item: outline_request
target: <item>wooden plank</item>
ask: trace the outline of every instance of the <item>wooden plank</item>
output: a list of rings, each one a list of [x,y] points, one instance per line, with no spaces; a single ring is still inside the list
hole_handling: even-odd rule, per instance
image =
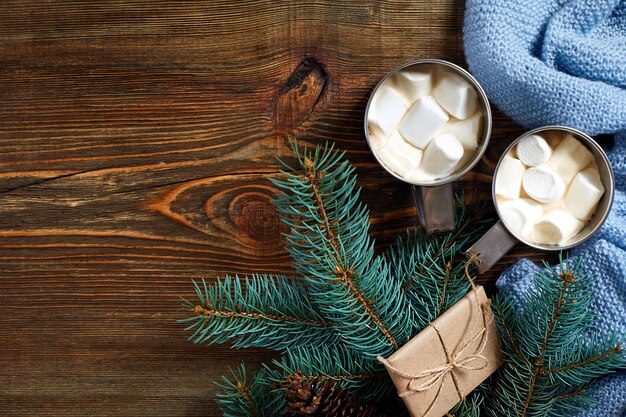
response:
[[[293,271],[280,239],[281,228],[270,202],[276,191],[266,179],[277,174],[276,156],[289,157],[285,135],[293,134],[312,144],[334,139],[358,168],[364,201],[372,208],[372,231],[380,247],[390,244],[398,232],[415,225],[415,212],[407,187],[384,173],[370,154],[363,138],[362,118],[369,91],[386,72],[411,58],[436,57],[463,64],[462,35],[463,2],[459,0],[374,2],[370,1],[222,1],[200,2],[150,1],[67,2],[10,0],[0,3],[0,210],[0,408],[6,416],[31,415],[218,416],[212,382],[244,359],[253,369],[274,355],[264,350],[233,351],[224,346],[208,348],[190,345],[175,320],[183,317],[177,297],[191,295],[190,279],[233,273]],[[463,181],[469,187],[478,187],[488,199],[489,175],[506,140],[521,130],[496,113],[493,148],[478,170]],[[520,246],[483,280],[488,283],[519,256],[538,254]]]

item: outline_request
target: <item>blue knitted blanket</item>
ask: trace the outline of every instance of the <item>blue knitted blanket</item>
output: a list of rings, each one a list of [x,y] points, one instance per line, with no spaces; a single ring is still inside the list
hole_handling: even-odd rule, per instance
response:
[[[607,222],[593,238],[571,251],[570,257],[584,256],[589,272],[596,277],[593,290],[596,295],[595,309],[599,317],[597,329],[605,334],[616,331],[626,335],[626,0],[467,0],[464,33],[465,54],[470,70],[483,86],[492,103],[516,121],[529,128],[557,124],[571,126],[590,134],[614,134],[613,146],[607,152],[616,176],[616,193],[614,205]],[[626,417],[626,370],[596,382],[593,386],[599,405],[580,416],[609,417]],[[521,308],[533,276],[540,268],[528,260],[522,260],[502,274],[497,283],[498,288],[513,297]]]

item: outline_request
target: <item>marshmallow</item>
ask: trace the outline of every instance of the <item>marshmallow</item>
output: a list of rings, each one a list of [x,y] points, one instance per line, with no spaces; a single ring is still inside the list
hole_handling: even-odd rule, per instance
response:
[[[541,244],[564,244],[573,237],[584,227],[585,223],[577,219],[567,212],[562,210],[555,210],[544,215],[535,225],[532,232],[532,240]]]
[[[552,152],[552,150],[546,140],[540,136],[535,134],[533,135],[527,136],[519,141],[516,147],[518,159],[527,166],[537,166],[544,163],[550,159]]]
[[[523,188],[528,195],[535,200],[544,203],[551,203],[561,198],[565,192],[566,186],[562,179],[551,169],[545,165],[531,168],[526,171],[523,176]]]
[[[478,106],[477,93],[473,86],[462,77],[452,72],[448,72],[443,74],[439,82],[435,88],[433,94],[438,103],[449,113],[453,116],[459,119],[464,119],[473,114]]]
[[[474,157],[475,156],[475,152],[466,150],[465,149],[463,155],[461,158],[457,163],[453,170],[453,172],[460,170],[466,166]]]
[[[404,176],[419,166],[422,159],[422,151],[412,146],[401,137],[396,129],[390,136],[388,141],[377,151],[377,155],[387,168],[393,171],[399,175]]]
[[[369,142],[373,150],[375,151],[381,148],[387,141],[387,139],[377,126],[370,123],[368,125],[368,132]]]
[[[508,155],[507,155],[501,160],[496,177],[495,188],[496,194],[511,199],[519,199],[522,180],[525,171],[525,167],[519,160]]]
[[[413,183],[427,183],[437,179],[432,175],[425,172],[421,166],[416,168],[405,176],[405,179]]]
[[[408,104],[402,96],[390,85],[383,85],[378,89],[370,106],[368,113],[368,124],[374,126],[382,133],[384,137],[388,137],[397,126],[406,112]]]
[[[598,172],[598,176],[599,174],[599,167],[597,163],[597,161],[594,157],[594,160],[584,169],[593,169]]]
[[[447,134],[441,134],[434,137],[424,152],[424,156],[422,162],[422,166],[423,170],[427,175],[431,175],[436,178],[444,177],[450,174],[462,157],[464,152],[462,145],[453,135]]]
[[[418,99],[406,115],[402,121],[399,130],[403,137],[417,147],[421,149],[425,149],[433,137],[448,120],[448,116],[444,111],[431,96],[426,96]]]
[[[605,190],[598,171],[592,168],[587,168],[576,175],[571,183],[564,200],[564,206],[567,211],[579,220],[588,220],[595,210],[597,205]]]
[[[520,199],[503,201],[498,203],[498,208],[501,216],[505,224],[514,232],[523,237],[527,237],[531,232],[535,224],[543,214],[543,210],[542,205],[532,200],[522,198]]]
[[[558,145],[559,145],[562,140],[564,136],[563,131],[552,130],[548,130],[541,133],[553,151]]]
[[[593,154],[571,134],[567,134],[554,151],[551,158],[547,163],[563,180],[566,184],[570,183],[576,174],[588,165],[594,160]]]
[[[546,203],[542,204],[544,214],[555,210],[564,210],[564,206],[563,199],[559,199],[551,203]]]
[[[449,133],[455,136],[461,143],[466,150],[474,151],[478,146],[478,140],[481,132],[482,112],[476,112],[475,114],[465,120],[453,119],[448,121],[441,129],[440,133]]]
[[[411,103],[415,101],[419,98],[428,95],[431,89],[431,82],[432,76],[429,70],[406,69],[399,72],[393,76],[394,82],[407,101]]]

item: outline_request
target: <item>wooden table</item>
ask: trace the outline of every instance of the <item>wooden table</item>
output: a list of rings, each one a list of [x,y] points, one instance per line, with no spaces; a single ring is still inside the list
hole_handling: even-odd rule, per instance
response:
[[[4,416],[218,416],[212,381],[245,359],[252,369],[274,356],[265,350],[229,350],[227,346],[204,347],[191,345],[176,320],[183,317],[178,296],[192,296],[191,279],[234,273],[293,271],[280,239],[281,228],[270,201],[275,191],[266,178],[277,174],[276,156],[287,156],[286,134],[294,134],[311,144],[333,139],[358,168],[364,201],[372,207],[372,231],[380,247],[391,243],[397,233],[415,225],[415,211],[407,186],[390,177],[376,164],[364,140],[362,118],[369,92],[382,76],[400,63],[422,57],[442,58],[464,65],[462,44],[463,0],[363,1],[215,1],[193,2],[159,1],[4,1],[0,4],[0,318],[0,414]],[[493,164],[509,138],[523,130],[495,111],[493,145],[476,172],[468,175],[460,186],[488,190]],[[484,279],[490,282],[519,256],[533,253],[520,245]]]

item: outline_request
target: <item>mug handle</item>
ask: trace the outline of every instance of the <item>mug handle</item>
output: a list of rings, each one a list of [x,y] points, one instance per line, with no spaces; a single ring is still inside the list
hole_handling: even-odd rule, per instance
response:
[[[428,235],[438,232],[445,232],[455,230],[454,208],[454,202],[452,189],[452,185],[450,183],[439,186],[433,187],[425,187],[412,185],[412,190],[417,210],[420,223]]]
[[[480,274],[486,272],[512,248],[519,242],[504,226],[502,221],[498,221],[495,225],[490,228],[477,242],[468,249],[466,253],[470,258],[474,258],[476,265]]]

